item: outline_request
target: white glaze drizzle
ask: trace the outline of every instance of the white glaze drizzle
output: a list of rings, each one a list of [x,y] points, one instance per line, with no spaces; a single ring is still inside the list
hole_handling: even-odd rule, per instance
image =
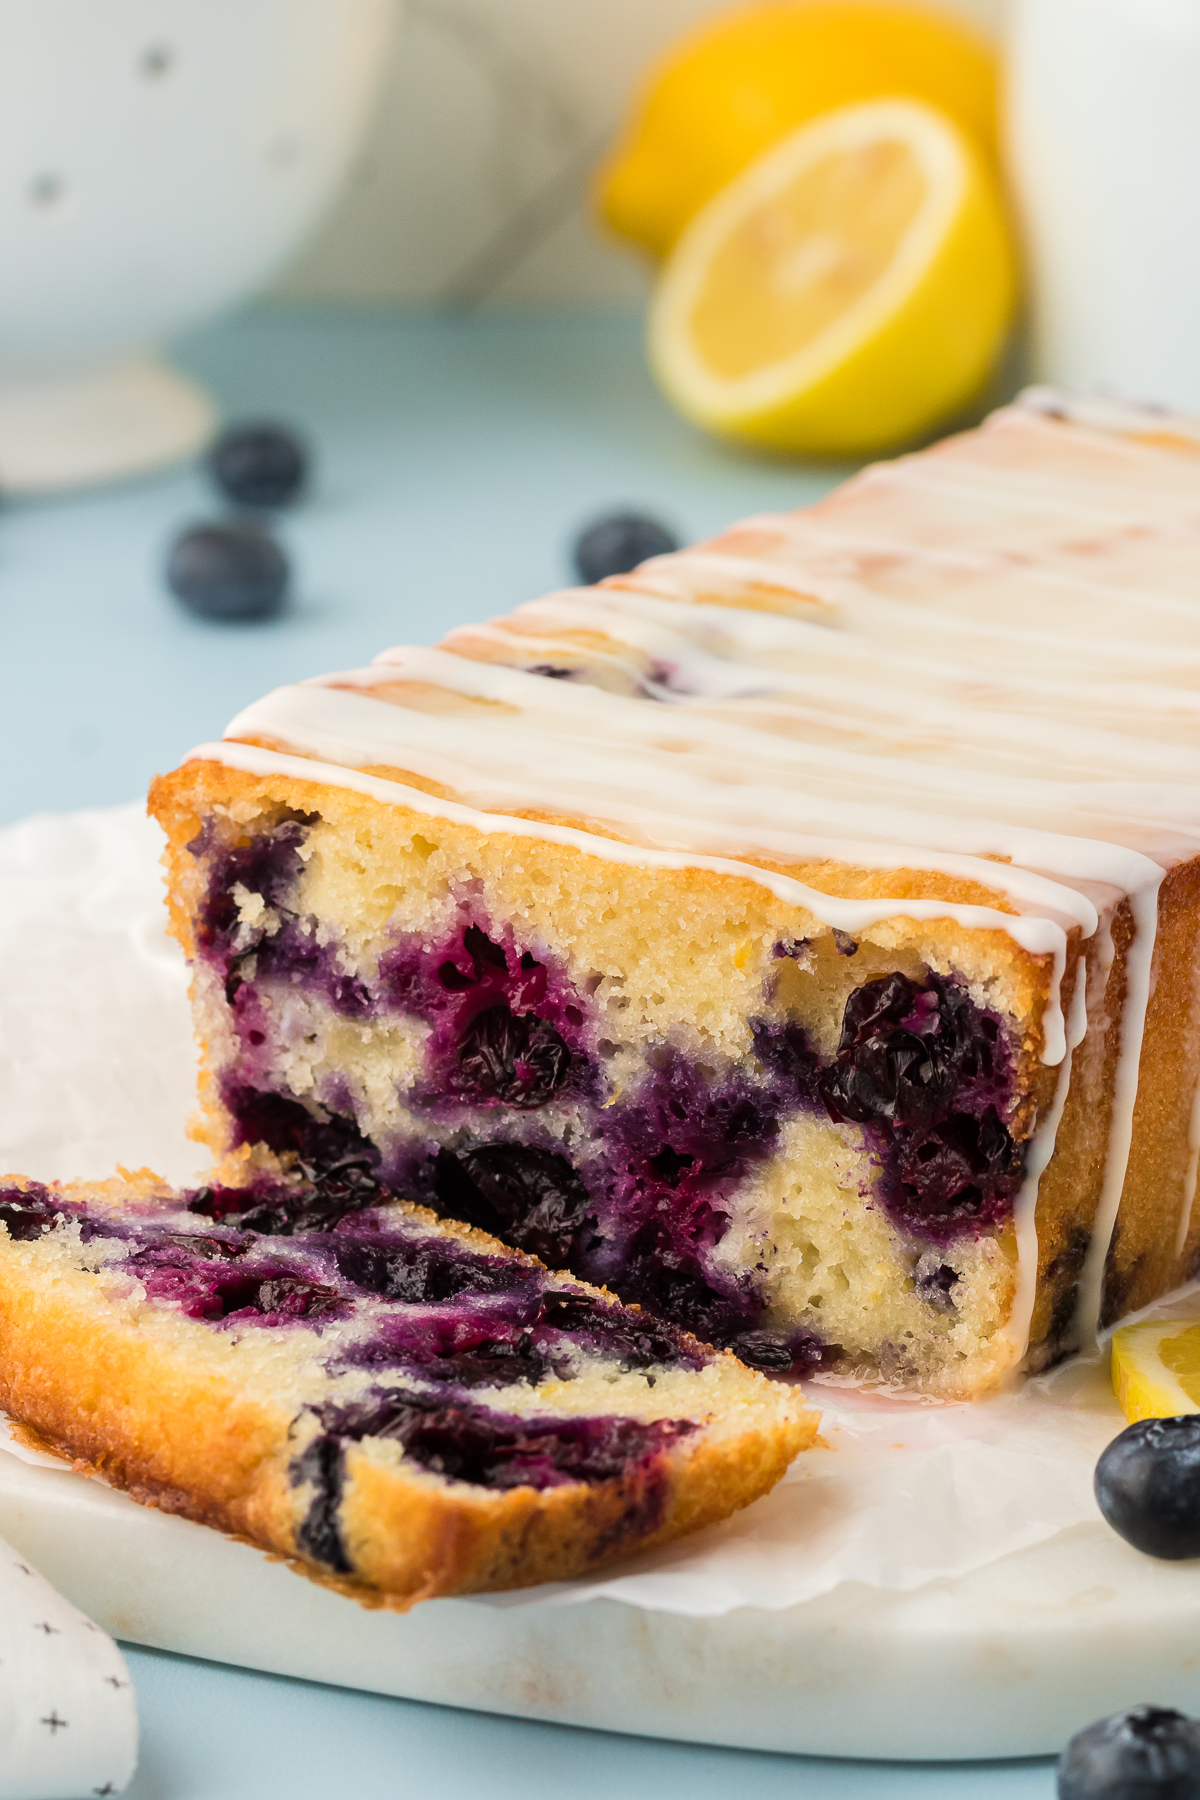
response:
[[[1081,425],[1122,434],[1166,432],[1190,440],[1200,449],[1200,421],[1172,412],[1156,404],[1138,402],[1107,395],[1068,395],[1048,386],[1035,386],[1025,389],[1020,398],[1021,409],[1054,418],[1066,418]]]
[[[1119,1032],[1119,1048],[1113,1083],[1112,1109],[1103,1178],[1089,1245],[1080,1278],[1077,1329],[1079,1347],[1086,1352],[1094,1348],[1098,1340],[1106,1261],[1115,1231],[1131,1148],[1142,1042],[1151,989],[1153,957],[1157,925],[1157,887],[1128,895],[1135,930],[1124,960],[1126,989]]]
[[[678,654],[674,665],[690,683],[679,699],[695,703],[681,706],[681,716],[704,719],[704,746],[726,748],[749,760],[811,766],[815,759],[832,768],[855,767],[849,755],[806,741],[803,748],[771,733],[768,721],[779,716],[770,704],[786,696],[789,719],[819,724],[825,714],[802,704],[806,697],[837,687],[805,672],[780,671],[747,692],[745,672],[740,673],[742,692],[717,687],[721,672],[742,667],[690,647],[686,656]],[[499,665],[477,662],[437,649],[399,647],[368,669],[331,679],[366,689],[396,679],[399,668],[411,679],[427,681],[462,694],[517,704],[528,717],[546,709],[576,720],[585,707],[599,730],[639,740],[650,747],[664,735],[662,721],[641,702],[588,687],[571,694],[559,683]],[[1060,723],[1040,715],[964,706],[932,695],[922,701],[923,732],[959,745],[973,745],[985,756],[1016,743],[1032,767],[1049,755],[1080,768],[1156,777],[1161,774],[1162,743],[1114,731]],[[1179,775],[1190,777],[1200,798],[1200,750],[1184,744],[1174,747]],[[741,698],[758,704],[737,709],[738,724],[731,723],[727,714],[699,702]],[[910,724],[897,710],[900,729]],[[302,686],[324,686],[329,677]]]
[[[1012,1347],[1014,1367],[1026,1351],[1036,1298],[1039,1251],[1036,1214],[1041,1179],[1053,1155],[1068,1095],[1074,1052],[1086,1034],[1088,1025],[1086,959],[1081,956],[1075,966],[1075,979],[1066,1027],[1065,1054],[1059,1069],[1052,1104],[1039,1122],[1026,1154],[1024,1177],[1013,1208],[1017,1256],[1016,1282],[1010,1314],[998,1336]]]
[[[209,745],[194,753],[248,769],[338,784],[477,827],[573,845],[603,859],[740,874],[845,931],[897,915],[1002,930],[1055,965],[1055,987],[1044,1017],[1045,1061],[1064,1062],[1069,1045],[1057,995],[1070,929],[1093,935],[1098,914],[1128,896],[1134,914],[1108,1159],[1081,1295],[1081,1320],[1093,1331],[1127,1163],[1153,952],[1157,892],[1165,867],[1200,850],[1200,603],[1200,459],[1153,444],[1156,432],[1200,442],[1200,424],[1103,404],[1076,407],[1039,389],[971,435],[863,473],[807,513],[751,518],[705,546],[652,562],[599,588],[558,593],[484,626],[459,628],[439,650],[390,650],[371,668],[278,690],[237,717],[227,735],[277,746]],[[1004,898],[999,908],[902,899],[842,900],[756,865],[828,859],[867,869],[906,867],[978,882]],[[609,686],[559,683],[527,670],[559,660]],[[526,808],[581,820],[619,837],[517,817]],[[1022,1306],[1027,1298],[1030,1219],[1018,1224]],[[405,770],[459,796],[443,802],[403,783]],[[1040,1170],[1050,1119],[1038,1126],[1028,1168]],[[362,774],[369,766],[397,770],[399,781]]]
[[[1008,819],[951,810],[967,783],[958,771],[930,770],[929,793],[909,792],[909,806],[875,804],[860,797],[896,775],[882,760],[803,746],[715,721],[696,734],[644,703],[427,651],[415,651],[400,663],[326,678],[337,686],[309,683],[277,690],[243,711],[230,725],[231,736],[270,738],[349,766],[391,765],[490,799],[482,808],[536,804],[663,833],[672,821],[688,842],[737,832],[763,851],[800,856],[825,854],[835,838],[841,859],[863,866],[894,866],[897,846],[910,845],[918,866],[938,869],[1049,905],[1093,931],[1096,912],[1066,890],[1069,882],[1101,882],[1122,890],[1156,879],[1160,871],[1152,859],[1113,843],[1025,825],[1022,817],[1039,811],[1053,820],[1062,785],[1027,782],[1024,808],[1012,804],[1013,783],[977,779],[976,790],[1005,808]],[[455,692],[513,704],[520,717],[489,709],[433,715],[367,699],[370,689],[403,676]],[[554,743],[554,765],[531,778],[528,760]],[[1057,884],[1028,878],[1040,868],[1061,877]],[[1074,811],[1077,822],[1089,813],[1087,791]],[[828,834],[811,850],[815,824]],[[1011,857],[1011,871],[985,860]],[[696,735],[700,754],[687,754],[687,742]],[[716,753],[740,759],[730,771]],[[1130,798],[1153,804],[1139,787]],[[1066,798],[1079,800],[1081,783]]]
[[[584,589],[582,595],[569,591],[520,607],[506,618],[458,628],[444,639],[444,647],[467,656],[482,642],[529,660],[544,651],[549,661],[570,649],[570,634],[583,628],[606,633],[615,627],[623,645],[646,652],[681,677],[672,687],[642,672],[628,656],[592,650],[587,655],[610,660],[668,704],[679,699],[752,699],[774,692],[844,704],[844,669],[850,658],[844,638],[808,621],[761,615],[763,621],[777,628],[751,642],[749,632],[741,634],[745,660],[737,662],[707,646],[722,643],[721,627],[730,610],[715,605],[686,611],[678,604],[639,594],[636,613],[625,594]],[[907,654],[901,637],[886,638],[881,630],[873,639],[857,634],[852,645],[861,706],[904,716],[895,699],[896,676],[902,676],[908,689],[949,700],[968,686],[976,709],[1004,705],[1016,710],[1042,700],[1059,710],[1070,706],[1084,716],[1110,721],[1114,712],[1123,714],[1122,744],[1143,711],[1156,729],[1166,708],[1200,719],[1200,651],[1190,667],[1175,651],[1165,662],[1163,649],[1121,644],[1153,673],[1191,672],[1198,685],[1191,689],[1159,681],[1080,681],[1025,672],[1017,686],[998,673],[983,683],[977,662]],[[408,647],[380,654],[376,664],[400,658]],[[787,656],[803,660],[795,671],[780,661]],[[769,674],[760,665],[770,656]]]
[[[485,834],[511,836],[575,848],[595,858],[625,865],[680,870],[694,868],[749,880],[768,889],[781,903],[806,911],[822,924],[853,934],[898,914],[917,921],[950,919],[969,930],[1003,930],[1032,955],[1051,957],[1058,968],[1066,951],[1066,930],[1049,918],[1011,915],[987,907],[932,900],[885,898],[857,899],[828,895],[788,876],[731,858],[636,846],[571,827],[484,812],[384,778],[255,745],[225,740],[196,747],[185,760],[214,761],[261,777],[277,774],[355,791],[387,804],[400,805],[425,816],[463,825]],[[1045,1061],[1060,1062],[1065,1046],[1055,1055],[1046,1054]],[[1043,1021],[1045,1035],[1055,1027]]]

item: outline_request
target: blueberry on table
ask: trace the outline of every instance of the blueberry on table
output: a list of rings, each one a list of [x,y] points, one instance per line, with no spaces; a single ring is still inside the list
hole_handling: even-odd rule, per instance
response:
[[[679,547],[678,538],[657,520],[631,512],[618,512],[600,518],[582,530],[573,546],[573,562],[580,581],[591,586],[607,577],[627,573],[648,558],[672,552]]]
[[[168,587],[187,611],[212,621],[261,621],[276,615],[284,602],[290,574],[287,558],[277,543],[261,529],[243,523],[215,523],[190,526],[177,537],[167,557],[165,576]]]
[[[1128,1427],[1104,1450],[1097,1465],[1094,1484],[1097,1503],[1106,1521],[1134,1547],[1149,1555],[1169,1561],[1200,1557],[1200,1413],[1173,1417],[1144,1419]]]
[[[1174,1710],[1141,1704],[1127,1713],[1108,1716],[1083,1730],[1070,1740],[1058,1763],[1057,1800],[1195,1800],[1200,1793],[1200,1723]]]
[[[298,434],[282,425],[264,422],[228,427],[218,438],[207,457],[209,471],[218,488],[235,504],[251,508],[271,509],[287,505],[297,497],[307,480],[310,455]]]

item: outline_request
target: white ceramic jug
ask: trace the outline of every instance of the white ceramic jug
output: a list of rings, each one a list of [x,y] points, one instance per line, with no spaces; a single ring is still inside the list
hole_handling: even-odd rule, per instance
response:
[[[1035,361],[1040,377],[1079,390],[1111,389],[1135,398],[1200,412],[1200,0],[1013,0],[1010,22],[1007,120],[1008,155],[1030,261]]]
[[[248,295],[275,273],[333,195],[356,145],[383,61],[397,0],[0,0],[0,490],[37,490],[133,472],[193,451],[212,428],[208,399],[158,359],[153,347]]]

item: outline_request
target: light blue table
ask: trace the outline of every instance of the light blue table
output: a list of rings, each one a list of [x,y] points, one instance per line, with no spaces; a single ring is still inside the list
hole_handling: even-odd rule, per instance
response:
[[[272,414],[302,423],[316,444],[321,469],[314,497],[283,526],[300,575],[295,603],[286,620],[244,628],[217,627],[182,616],[157,579],[166,544],[181,522],[214,510],[211,489],[190,469],[129,486],[0,510],[0,625],[10,677],[0,727],[8,779],[2,796],[5,817],[129,798],[268,688],[328,669],[360,665],[391,642],[429,642],[454,623],[489,616],[571,580],[566,550],[580,522],[619,503],[644,505],[691,539],[715,531],[741,513],[813,499],[833,477],[739,457],[689,430],[658,398],[643,369],[636,322],[620,316],[585,320],[520,316],[468,320],[260,314],[190,341],[179,360],[213,389],[230,416]]]
[[[642,368],[636,322],[622,318],[493,317],[469,320],[257,314],[189,341],[180,361],[213,389],[229,416],[276,415],[306,427],[320,457],[315,495],[283,528],[300,576],[290,616],[269,626],[221,629],[185,619],[162,592],[157,570],[173,530],[214,507],[205,483],[191,470],[72,499],[13,505],[0,514],[0,621],[9,680],[0,722],[4,775],[0,823],[42,810],[124,801],[268,687],[322,670],[359,665],[389,642],[431,640],[452,623],[498,612],[570,579],[566,549],[578,524],[617,503],[644,505],[694,539],[741,514],[815,499],[840,471],[798,469],[739,456],[694,434],[659,401]],[[143,1761],[130,1800],[380,1800],[400,1794],[454,1800],[594,1800],[624,1791],[711,1800],[752,1793],[757,1800],[1048,1800],[1055,1784],[1048,1762],[927,1767],[814,1761],[657,1743],[500,1719],[348,1693],[131,1649],[144,1727]]]

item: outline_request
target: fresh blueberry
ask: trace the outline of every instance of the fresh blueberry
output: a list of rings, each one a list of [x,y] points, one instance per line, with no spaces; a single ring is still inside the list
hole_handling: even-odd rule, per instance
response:
[[[580,532],[573,547],[573,562],[580,581],[586,585],[592,585],[610,576],[627,573],[649,558],[675,551],[679,546],[678,540],[671,531],[654,519],[632,512],[619,512],[599,518]]]
[[[1058,1800],[1195,1800],[1200,1793],[1200,1723],[1172,1709],[1140,1705],[1125,1713],[1106,1717],[1073,1736],[1059,1760],[1057,1780]]]
[[[308,479],[309,451],[296,433],[280,425],[263,422],[230,427],[220,435],[207,456],[208,470],[219,489],[235,504],[251,508],[272,509],[290,504],[298,495]]]
[[[189,526],[176,539],[167,557],[166,585],[188,611],[205,619],[225,621],[257,621],[275,616],[283,605],[291,572],[283,551],[269,535],[254,526],[238,523]]]
[[[1200,1557],[1200,1414],[1141,1420],[1122,1431],[1100,1456],[1095,1475],[1095,1495],[1101,1512],[1111,1527],[1141,1552],[1161,1559],[1178,1560]]]

